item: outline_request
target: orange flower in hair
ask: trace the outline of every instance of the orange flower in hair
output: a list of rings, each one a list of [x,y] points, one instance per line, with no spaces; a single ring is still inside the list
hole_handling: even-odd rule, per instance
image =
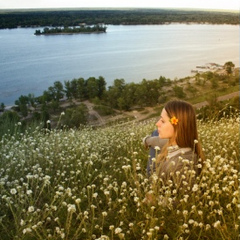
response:
[[[170,119],[171,124],[173,125],[177,125],[179,120],[174,116]]]

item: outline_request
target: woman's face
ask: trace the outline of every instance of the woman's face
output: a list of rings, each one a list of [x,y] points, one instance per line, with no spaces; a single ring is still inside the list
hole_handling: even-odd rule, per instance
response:
[[[156,125],[158,128],[159,137],[165,139],[171,139],[175,136],[174,132],[174,128],[170,121],[170,119],[164,107],[161,113],[159,121],[156,124]],[[175,141],[175,139],[172,140]]]

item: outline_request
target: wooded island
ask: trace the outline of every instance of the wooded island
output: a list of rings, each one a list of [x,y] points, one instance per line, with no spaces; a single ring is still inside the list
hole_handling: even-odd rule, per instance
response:
[[[104,24],[97,24],[93,26],[88,26],[84,24],[81,25],[77,27],[62,27],[50,28],[46,27],[42,30],[44,31],[38,30],[35,31],[35,35],[47,35],[64,34],[69,34],[86,33],[105,33],[107,28]]]

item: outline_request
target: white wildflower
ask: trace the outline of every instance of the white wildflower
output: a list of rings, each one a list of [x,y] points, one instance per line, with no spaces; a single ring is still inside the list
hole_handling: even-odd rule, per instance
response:
[[[163,238],[164,240],[168,240],[169,238],[169,237],[166,233]]]
[[[29,206],[28,208],[28,212],[30,212],[30,213],[34,211],[34,206]]]
[[[218,228],[221,224],[221,222],[219,220],[217,221],[213,224],[214,228]]]
[[[118,227],[118,228],[115,229],[115,234],[118,234],[122,232],[122,229]]]
[[[26,194],[27,192],[27,195],[31,195],[32,194],[32,190],[27,190]]]
[[[188,215],[188,211],[186,210],[184,210],[183,213],[184,216],[187,216]]]
[[[25,225],[25,221],[22,219],[21,218],[20,225],[23,226]]]
[[[160,151],[160,147],[159,146],[155,146],[154,148],[156,151]]]
[[[15,195],[17,192],[18,191],[14,188],[10,190],[10,193],[13,195]]]
[[[107,216],[107,212],[105,211],[103,212],[102,213],[103,217],[106,217]]]
[[[98,195],[98,193],[93,193],[93,198],[96,198]]]
[[[194,184],[194,185],[192,189],[193,192],[196,192],[198,189],[198,184]]]
[[[109,228],[109,230],[113,230],[114,229],[114,225],[110,225]]]
[[[26,233],[32,232],[31,228],[25,228],[27,229],[23,229],[23,234],[27,234]]]
[[[76,212],[76,206],[73,204],[69,204],[68,207],[68,212]]]
[[[78,198],[74,201],[78,204],[82,201],[80,200],[82,199]]]

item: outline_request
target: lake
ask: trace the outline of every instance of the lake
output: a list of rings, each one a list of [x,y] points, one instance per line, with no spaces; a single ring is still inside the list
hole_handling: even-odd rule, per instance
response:
[[[42,95],[43,91],[48,89],[56,81],[63,81],[82,77],[86,79],[90,77],[96,77],[103,76],[108,86],[112,85],[114,80],[124,78],[126,83],[133,82],[140,82],[144,79],[151,80],[164,76],[173,80],[191,75],[191,70],[196,68],[197,65],[203,65],[210,62],[221,64],[231,60],[236,66],[239,66],[239,26],[227,25],[177,24],[171,24],[169,25],[157,25],[117,26],[109,25],[107,29],[107,33],[95,34],[85,34],[38,36],[34,35],[36,29],[43,29],[41,28],[28,28],[8,29],[0,30],[0,79],[1,83],[0,92],[0,103],[2,102],[7,106],[11,105],[22,95],[28,95],[30,92],[36,96]]]

